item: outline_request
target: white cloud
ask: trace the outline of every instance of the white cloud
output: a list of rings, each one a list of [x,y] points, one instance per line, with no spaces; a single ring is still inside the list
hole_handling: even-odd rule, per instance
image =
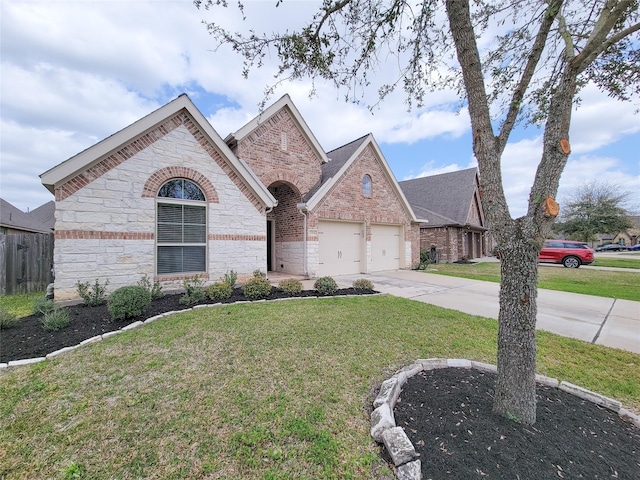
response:
[[[244,23],[235,5],[213,11],[197,10],[190,1],[83,2],[3,0],[0,4],[0,32],[2,36],[1,92],[2,126],[1,136],[2,174],[0,195],[20,208],[34,208],[51,198],[40,182],[38,175],[136,120],[186,90],[197,103],[200,95],[215,94],[227,98],[238,107],[224,106],[216,111],[213,105],[205,114],[222,137],[236,130],[256,115],[266,85],[273,84],[274,64],[252,71],[248,81],[241,76],[242,58],[225,46],[217,50],[201,19],[223,21],[231,31],[253,27],[259,33],[294,28],[314,14],[318,1],[285,2],[279,9],[273,9],[273,2],[246,2],[248,20]],[[393,93],[371,113],[361,104],[343,102],[345,91],[337,92],[332,84],[316,81],[317,98],[309,99],[310,80],[281,84],[271,102],[288,92],[324,148],[330,150],[371,131],[380,144],[417,146],[421,140],[459,139],[470,130],[467,111],[456,112],[457,98],[453,92],[436,92],[426,95],[425,106],[408,113],[403,91]],[[640,132],[640,123],[633,113],[635,105],[620,104],[590,88],[583,91],[583,106],[574,113],[571,135],[573,154],[561,181],[561,187],[583,174],[637,180],[630,172],[639,167],[611,160],[601,149],[624,135]],[[505,152],[504,181],[514,214],[523,209],[539,157],[540,139],[529,138],[510,144]],[[414,164],[406,170],[432,174],[473,165],[473,158],[433,158],[425,165],[425,152],[416,151],[406,159]],[[397,63],[381,66],[374,79],[381,84],[397,75]],[[363,102],[371,103],[377,92],[366,92]],[[596,158],[592,151],[600,147]],[[588,162],[589,169],[579,169]]]

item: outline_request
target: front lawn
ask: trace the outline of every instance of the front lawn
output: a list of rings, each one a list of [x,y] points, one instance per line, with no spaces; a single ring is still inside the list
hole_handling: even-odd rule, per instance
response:
[[[495,363],[497,322],[391,296],[380,296],[253,303],[205,308],[172,315],[145,326],[84,347],[44,363],[3,370],[0,374],[0,478],[24,479],[43,478],[137,478],[160,479],[205,478],[240,478],[244,479],[393,478],[369,434],[372,393],[376,384],[387,378],[394,370],[419,358],[458,357]],[[586,343],[538,331],[538,372],[611,396],[636,409],[640,408],[640,355]]]
[[[612,298],[640,301],[640,273],[636,272],[601,270],[581,268],[573,269],[541,264],[538,269],[538,288],[562,291]],[[482,262],[480,263],[462,264],[448,263],[428,265],[426,272],[500,283],[500,262]]]

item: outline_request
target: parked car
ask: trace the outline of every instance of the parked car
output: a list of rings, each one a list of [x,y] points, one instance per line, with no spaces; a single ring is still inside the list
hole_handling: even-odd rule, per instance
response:
[[[628,249],[623,245],[614,243],[615,244],[609,244],[600,246],[595,249],[596,252],[600,252],[619,251],[624,251]]]
[[[637,243],[637,244],[627,247],[627,251],[640,251],[640,243]]]
[[[589,247],[585,244],[581,242],[562,240],[545,240],[543,247],[540,252],[539,257],[539,261],[543,263],[552,263],[561,264],[568,268],[577,268],[581,266],[591,264],[594,260],[594,250]]]

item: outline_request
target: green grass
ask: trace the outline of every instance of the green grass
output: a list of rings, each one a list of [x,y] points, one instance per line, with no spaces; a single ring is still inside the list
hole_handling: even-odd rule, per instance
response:
[[[628,300],[640,301],[640,273],[634,272],[600,270],[580,268],[572,269],[547,265],[540,265],[538,269],[538,284],[539,288]],[[444,264],[430,265],[426,272],[500,283],[500,262],[483,262],[471,264]]]
[[[0,296],[0,306],[19,317],[31,315],[34,303],[39,297],[44,297],[46,292],[37,292],[35,293],[12,295],[4,295]]]
[[[592,266],[605,267],[627,268],[634,269],[640,269],[640,254],[638,259],[622,258],[596,258]]]
[[[39,364],[4,370],[0,374],[0,478],[24,479],[43,478],[139,478],[158,479],[211,478],[274,479],[393,478],[387,465],[379,456],[379,447],[371,440],[369,414],[375,386],[399,368],[419,358],[440,357],[464,358],[495,363],[497,322],[391,296],[378,296],[266,302],[225,306],[180,313]],[[640,408],[640,355],[538,332],[538,372],[614,397],[632,408]]]

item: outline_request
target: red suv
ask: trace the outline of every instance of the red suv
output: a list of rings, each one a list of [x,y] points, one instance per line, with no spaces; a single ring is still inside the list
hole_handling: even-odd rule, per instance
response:
[[[545,263],[551,263],[562,264],[568,268],[577,268],[581,265],[586,265],[591,264],[594,260],[594,251],[585,244],[581,242],[570,241],[566,240],[545,240],[543,247],[540,252],[539,257],[539,261]]]

